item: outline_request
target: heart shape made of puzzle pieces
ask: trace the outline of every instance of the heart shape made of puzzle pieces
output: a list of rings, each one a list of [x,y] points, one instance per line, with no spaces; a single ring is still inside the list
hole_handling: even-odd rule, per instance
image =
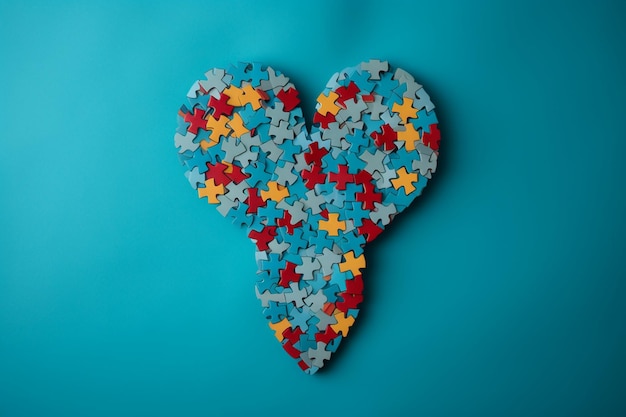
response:
[[[187,94],[188,103],[180,107],[175,144],[188,179],[200,197],[215,205],[220,213],[245,229],[257,248],[258,276],[255,289],[271,328],[284,349],[306,373],[312,374],[319,370],[335,351],[357,318],[363,295],[362,271],[365,267],[364,247],[381,233],[385,227],[419,195],[437,166],[440,136],[433,104],[423,88],[410,74],[383,61],[371,60],[334,74],[318,98],[311,133],[306,130],[297,90],[287,77],[270,67],[255,63],[241,63],[226,70],[214,68],[205,74],[206,78],[195,82]]]

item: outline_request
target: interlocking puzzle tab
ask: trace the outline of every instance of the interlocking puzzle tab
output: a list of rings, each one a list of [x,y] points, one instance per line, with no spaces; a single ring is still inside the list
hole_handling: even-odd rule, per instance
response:
[[[392,68],[386,61],[371,60],[335,73],[318,98],[311,133],[306,130],[297,90],[287,77],[270,67],[254,63],[241,63],[226,70],[212,69],[188,91],[186,104],[179,109],[175,145],[191,186],[223,215],[244,228],[255,245],[258,270],[255,290],[271,329],[284,349],[306,373],[313,374],[329,360],[356,320],[363,297],[364,246],[376,238],[390,222],[418,196],[436,169],[440,136],[433,104],[424,89],[405,70]]]

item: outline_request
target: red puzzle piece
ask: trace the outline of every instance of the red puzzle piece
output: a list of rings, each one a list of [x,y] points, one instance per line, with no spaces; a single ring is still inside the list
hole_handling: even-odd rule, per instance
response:
[[[397,140],[397,133],[390,125],[386,124],[382,126],[382,132],[374,132],[370,135],[374,140],[378,147],[384,147],[384,149],[388,151],[393,150],[397,148],[394,142]]]
[[[437,124],[430,124],[430,132],[424,132],[422,138],[424,144],[428,146],[432,149],[436,151],[439,149],[440,137],[440,132]]]
[[[297,107],[300,102],[298,95],[298,91],[292,87],[291,87],[286,91],[282,89],[278,92],[277,97],[283,102],[284,106],[283,110],[288,112],[292,110]]]

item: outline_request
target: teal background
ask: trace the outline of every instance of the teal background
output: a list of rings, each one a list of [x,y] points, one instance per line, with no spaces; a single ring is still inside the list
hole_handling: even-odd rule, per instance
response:
[[[528,1],[442,1],[347,2],[323,1],[137,2],[1,2],[0,7],[0,352],[0,416],[216,416],[220,415],[367,416],[393,415],[438,416],[626,416],[625,181],[626,11],[622,2]],[[240,60],[263,62],[283,71],[299,88],[305,114],[312,115],[315,99],[333,72],[371,58],[383,58],[413,74],[431,94],[441,123],[442,143],[439,171],[422,196],[367,249],[366,297],[359,320],[328,367],[315,376],[304,375],[273,339],[254,294],[255,266],[252,244],[243,233],[196,197],[179,166],[173,144],[177,110],[191,84],[211,67],[223,67]]]

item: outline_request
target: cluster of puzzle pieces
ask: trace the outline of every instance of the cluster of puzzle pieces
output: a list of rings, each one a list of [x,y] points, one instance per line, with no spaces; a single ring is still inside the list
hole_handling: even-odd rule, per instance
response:
[[[389,223],[419,195],[436,168],[440,137],[433,104],[424,89],[404,70],[391,68],[387,62],[373,60],[344,70],[334,75],[318,98],[311,133],[306,130],[297,90],[287,77],[270,67],[254,63],[241,63],[226,70],[213,69],[206,73],[206,78],[195,82],[187,95],[188,103],[180,107],[175,144],[188,179],[200,198],[216,205],[220,213],[245,229],[256,246],[257,275],[256,292],[270,327],[284,349],[306,373],[312,374],[322,367],[346,336],[358,315],[363,296],[364,246],[378,236]]]

